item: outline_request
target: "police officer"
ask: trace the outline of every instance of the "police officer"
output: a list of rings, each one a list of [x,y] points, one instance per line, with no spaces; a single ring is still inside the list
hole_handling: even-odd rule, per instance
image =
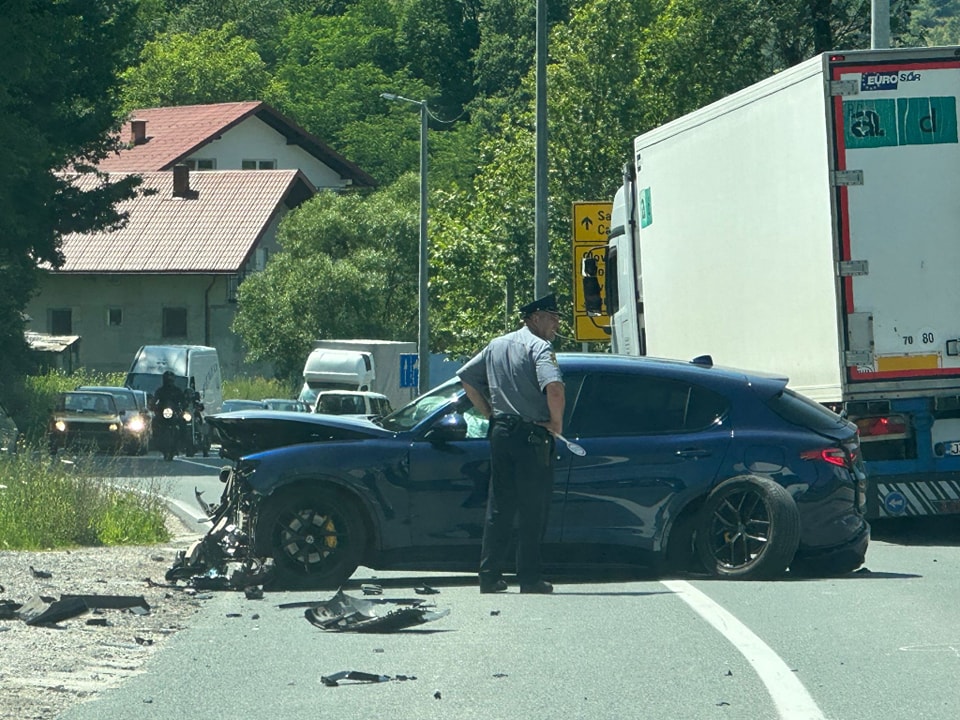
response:
[[[554,587],[541,577],[541,547],[552,494],[554,449],[554,435],[561,433],[565,398],[562,377],[551,343],[560,324],[555,296],[551,294],[523,306],[520,311],[524,324],[520,329],[497,338],[458,371],[467,395],[477,410],[490,419],[491,471],[489,496],[484,528],[479,575],[481,593],[502,592],[508,588],[501,571],[507,562],[514,517],[518,518],[519,536],[516,563],[521,593],[551,593]]]

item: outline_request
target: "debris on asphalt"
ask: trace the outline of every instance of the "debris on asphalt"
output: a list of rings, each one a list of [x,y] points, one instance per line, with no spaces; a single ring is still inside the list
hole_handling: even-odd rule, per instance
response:
[[[364,584],[360,586],[364,595],[381,595],[383,591],[382,586],[375,584]]]
[[[40,579],[48,579],[52,578],[52,573],[44,570],[38,570],[32,567],[33,566],[28,566],[34,577]]]
[[[146,614],[150,608],[143,596],[99,595],[79,595],[63,594],[59,600],[41,595],[35,596],[22,605],[8,601],[0,602],[0,619],[13,619],[18,617],[30,626],[51,625],[83,614],[91,610],[115,609],[137,611]]]
[[[422,586],[414,588],[415,593],[421,595],[427,595],[438,594],[441,592],[439,590],[427,585]]]
[[[416,680],[416,676],[400,675],[393,677],[386,675],[381,675],[357,671],[342,671],[326,676],[321,676],[321,682],[328,687],[338,687],[341,680],[351,680],[361,683],[380,683],[395,680],[399,681]]]
[[[449,614],[449,609],[436,610],[434,605],[428,604],[421,600],[408,600],[392,601],[388,599],[373,601],[349,595],[340,590],[330,599],[324,602],[314,604],[305,611],[305,617],[312,624],[324,630],[336,632],[352,631],[357,632],[392,632],[437,620]],[[389,607],[397,605],[408,605],[408,607]]]

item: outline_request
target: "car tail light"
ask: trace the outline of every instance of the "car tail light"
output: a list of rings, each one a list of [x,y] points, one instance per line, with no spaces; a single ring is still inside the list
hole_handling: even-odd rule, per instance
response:
[[[821,460],[830,464],[841,467],[848,467],[848,458],[843,448],[835,447],[827,447],[829,448],[814,449],[801,452],[800,457],[805,460]]]
[[[907,421],[905,417],[901,415],[891,415],[887,416],[858,418],[854,421],[858,427],[860,435],[864,438],[873,437],[879,437],[895,435],[905,435],[908,430]]]

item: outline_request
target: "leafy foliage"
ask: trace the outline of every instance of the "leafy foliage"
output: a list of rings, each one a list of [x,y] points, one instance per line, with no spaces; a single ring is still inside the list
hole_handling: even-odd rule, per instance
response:
[[[122,75],[124,82],[124,108],[129,111],[140,108],[251,100],[261,97],[269,81],[265,65],[258,53],[254,41],[237,35],[235,26],[228,24],[220,28],[202,30],[196,34],[184,33],[164,34],[146,44],[140,54],[139,64],[126,70]]]
[[[243,338],[252,359],[274,361],[279,378],[296,377],[315,338],[357,337],[403,341],[416,336],[416,305],[419,225],[417,176],[406,176],[382,192],[368,196],[319,194],[282,222],[278,238],[283,250],[273,256],[265,271],[248,278],[238,289],[239,310],[233,328]]]
[[[140,180],[132,178],[81,193],[65,172],[91,173],[94,164],[116,148],[118,139],[109,133],[114,128],[118,97],[116,72],[124,57],[133,26],[135,3],[131,0],[1,0],[0,5],[0,67],[0,143],[7,150],[4,171],[0,176],[0,348],[0,375],[6,378],[17,377],[30,368],[21,313],[36,285],[36,264],[61,265],[60,237],[67,233],[113,228],[125,219],[115,211],[116,202],[133,195]],[[8,396],[14,383],[7,383],[0,393]]]

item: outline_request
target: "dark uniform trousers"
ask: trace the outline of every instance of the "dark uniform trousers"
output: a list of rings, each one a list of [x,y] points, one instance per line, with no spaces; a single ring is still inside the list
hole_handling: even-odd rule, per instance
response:
[[[517,576],[521,585],[535,584],[541,580],[541,545],[544,535],[552,493],[554,457],[554,438],[543,426],[522,421],[518,416],[494,414],[490,427],[491,459],[490,494],[484,528],[480,567],[481,582],[496,582],[508,561],[514,517],[518,517],[518,543],[516,561]]]

